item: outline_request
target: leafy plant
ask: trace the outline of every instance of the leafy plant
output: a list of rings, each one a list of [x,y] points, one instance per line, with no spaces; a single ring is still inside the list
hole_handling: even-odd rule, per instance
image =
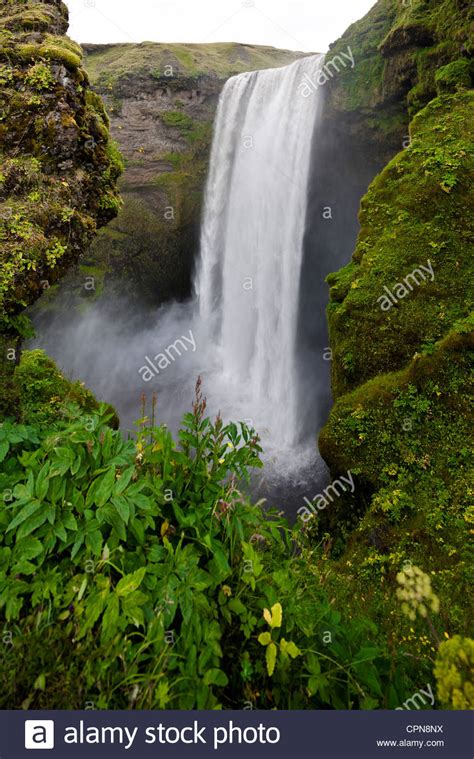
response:
[[[369,646],[366,640],[377,632],[366,620],[343,619],[332,607],[316,571],[308,563],[299,529],[291,530],[278,514],[253,504],[241,493],[242,483],[249,480],[251,468],[261,466],[259,438],[248,426],[207,419],[199,380],[192,412],[185,415],[177,443],[166,427],[157,427],[143,413],[136,440],[126,440],[110,426],[106,406],[87,412],[74,405],[46,429],[8,423],[1,428],[0,449],[4,458],[0,487],[5,496],[0,511],[0,621],[13,646],[0,647],[1,703],[11,706],[81,708],[90,700],[100,708],[239,708],[247,701],[260,708],[373,707],[381,702],[390,705],[395,698],[383,690],[379,672],[390,672],[390,657],[376,644]],[[320,645],[324,629],[331,629],[335,642]],[[266,646],[266,662],[262,662],[261,646]]]
[[[25,82],[31,87],[38,90],[47,90],[51,88],[55,81],[54,77],[50,68],[45,63],[38,63],[30,67],[25,77]]]
[[[278,654],[284,662],[289,656],[293,659],[301,655],[301,651],[298,648],[292,641],[288,642],[283,638],[278,644],[273,640],[272,633],[274,629],[281,627],[282,619],[282,609],[281,604],[277,603],[272,606],[271,611],[264,609],[263,615],[270,628],[270,632],[264,632],[259,635],[258,640],[260,644],[266,647],[266,661],[267,671],[269,676],[273,675]]]

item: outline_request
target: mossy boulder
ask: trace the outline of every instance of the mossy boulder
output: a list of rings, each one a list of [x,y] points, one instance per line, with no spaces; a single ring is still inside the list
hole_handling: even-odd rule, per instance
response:
[[[22,334],[18,327],[18,318],[26,307],[38,299],[46,287],[53,285],[88,247],[98,228],[116,215],[119,205],[115,187],[122,166],[109,138],[108,121],[98,96],[90,97],[87,76],[81,64],[82,52],[78,45],[63,36],[68,24],[67,7],[60,2],[4,2],[0,10],[0,79],[2,86],[0,98],[0,238],[3,254],[0,275],[0,342],[1,358],[0,375],[7,388],[5,405],[0,411],[8,411],[14,392],[13,369],[18,360]]]

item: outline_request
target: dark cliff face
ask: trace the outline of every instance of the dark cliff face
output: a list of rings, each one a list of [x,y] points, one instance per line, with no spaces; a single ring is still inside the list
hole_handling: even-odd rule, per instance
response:
[[[266,47],[228,43],[195,45],[145,43],[138,45],[84,45],[87,55],[85,63],[95,90],[104,98],[111,121],[111,130],[127,163],[121,186],[124,204],[118,218],[101,233],[78,277],[70,285],[79,290],[85,272],[94,270],[107,281],[109,289],[123,293],[125,288],[143,302],[156,304],[169,299],[190,296],[193,264],[198,248],[203,195],[208,167],[214,117],[220,92],[228,77],[245,71],[284,65],[292,62],[303,54]]]
[[[1,373],[7,385],[7,399],[12,388],[12,372],[18,357],[17,347],[24,327],[22,311],[51,286],[88,247],[98,227],[114,217],[119,207],[115,184],[121,165],[117,151],[109,140],[108,120],[99,97],[90,90],[87,76],[81,64],[82,50],[64,35],[68,25],[67,7],[61,2],[32,2],[4,2],[0,10],[0,79],[2,86],[0,102],[0,234],[2,247],[1,292]]]

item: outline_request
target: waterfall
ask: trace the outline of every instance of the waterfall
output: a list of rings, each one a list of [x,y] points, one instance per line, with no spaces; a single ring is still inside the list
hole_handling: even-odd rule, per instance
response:
[[[140,414],[139,396],[158,394],[157,419],[176,434],[193,397],[196,378],[201,375],[210,418],[220,412],[224,421],[243,421],[255,428],[261,438],[265,467],[252,481],[253,492],[290,511],[318,490],[314,483],[326,481],[326,470],[316,448],[319,395],[315,392],[319,379],[311,366],[309,372],[296,334],[301,313],[300,286],[312,145],[321,99],[317,91],[310,91],[307,77],[316,82],[323,57],[308,56],[287,67],[243,74],[229,80],[222,91],[216,116],[203,219],[200,255],[194,281],[195,297],[188,302],[166,303],[152,313],[129,312],[126,303],[94,305],[79,318],[64,319],[67,304],[57,320],[41,330],[39,345],[55,357],[69,376],[83,380],[99,397],[108,399],[118,409],[123,427],[130,429]],[[312,392],[301,392],[303,378]]]
[[[298,386],[296,367],[299,294],[312,137],[321,99],[318,91],[301,90],[308,77],[315,81],[324,56],[308,56],[286,67],[242,74],[229,79],[221,93],[215,123],[201,237],[201,254],[195,281],[201,319],[207,324],[215,344],[223,381],[244,398],[255,426],[281,450],[295,445],[299,439]]]

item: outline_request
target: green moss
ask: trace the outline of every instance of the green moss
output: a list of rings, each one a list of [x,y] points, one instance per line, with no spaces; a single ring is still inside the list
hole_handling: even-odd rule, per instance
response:
[[[329,581],[332,594],[346,603],[351,614],[363,604],[397,649],[433,658],[439,636],[467,632],[472,612],[468,589],[472,586],[473,557],[467,536],[472,524],[472,452],[469,448],[472,388],[469,378],[473,339],[472,300],[473,265],[468,250],[472,238],[473,192],[472,105],[468,3],[444,0],[404,3],[378,2],[365,19],[350,28],[330,53],[335,53],[350,45],[356,62],[364,62],[368,92],[360,93],[361,80],[348,70],[329,84],[334,118],[349,115],[362,136],[369,130],[382,146],[382,135],[394,135],[393,145],[401,142],[403,120],[386,123],[398,114],[415,116],[410,125],[411,145],[397,155],[375,179],[361,203],[359,237],[351,264],[329,277],[330,297],[328,316],[333,356],[332,374],[335,403],[320,437],[320,450],[335,477],[350,470],[356,481],[355,494],[342,497],[314,526],[316,545],[328,530],[333,537],[335,559]],[[409,629],[403,615],[393,607],[397,573],[407,560],[428,571],[442,606],[434,634],[421,619]],[[414,271],[430,263],[433,276],[410,280]],[[443,690],[444,704],[453,706],[452,694]],[[396,287],[407,278],[412,287]],[[387,291],[399,297],[385,299]]]
[[[342,69],[331,85],[334,97],[342,108],[353,111],[363,109],[372,105],[381,98],[383,89],[384,61],[378,49],[381,42],[387,34],[396,16],[396,10],[394,0],[379,0],[364,18],[351,25],[338,41],[331,46],[326,58],[329,60],[350,48],[354,57],[355,65],[353,69],[346,68]]]
[[[54,44],[48,43],[41,46],[38,52],[40,56],[52,61],[63,63],[66,66],[73,69],[77,69],[81,64],[81,56],[70,49],[69,45],[62,45],[58,43]]]
[[[471,306],[466,300],[465,284],[473,278],[472,261],[465,254],[474,206],[472,187],[473,161],[471,112],[473,96],[468,92],[435,100],[417,116],[411,126],[412,146],[397,155],[375,180],[362,202],[360,215],[361,229],[352,264],[328,279],[331,286],[331,301],[328,312],[330,332],[334,349],[333,386],[337,395],[379,373],[403,366],[423,344],[440,339],[453,323],[468,314]],[[431,263],[434,279],[429,274],[386,311],[382,310],[384,296],[414,271],[423,265],[429,269]],[[353,356],[351,367],[345,367],[342,359],[347,353]]]
[[[77,44],[60,35],[67,29],[67,8],[62,2],[47,4],[34,0],[23,3],[3,3],[0,9],[0,141],[2,148],[0,155],[0,241],[2,252],[0,271],[0,340],[2,347],[13,345],[17,358],[20,352],[21,336],[17,326],[20,313],[61,277],[72,263],[89,244],[97,227],[115,216],[119,205],[115,184],[122,167],[117,149],[109,144],[108,121],[98,96],[87,96],[87,76],[81,68],[81,50]],[[0,403],[0,414],[12,413],[16,394],[13,376],[14,361],[7,361],[2,349],[0,374],[7,390],[5,399]],[[61,75],[58,63],[70,69],[66,81]]]
[[[176,128],[185,133],[189,132],[193,127],[194,123],[193,119],[186,114],[179,111],[164,111],[159,115],[162,121],[167,127]]]
[[[329,84],[332,106],[336,112],[349,118],[360,132],[369,131],[370,135],[383,143],[388,140],[394,144],[400,144],[408,114],[412,116],[427,105],[436,94],[435,76],[439,69],[466,55],[466,61],[472,51],[472,36],[470,30],[472,17],[468,3],[451,0],[411,0],[408,4],[396,0],[379,0],[364,18],[352,25],[330,49],[328,59],[350,48],[355,62],[354,68],[342,68]],[[467,63],[462,63],[451,72],[461,86],[467,86]],[[442,83],[437,93],[456,90],[451,86],[443,89]],[[373,107],[378,110],[374,117]]]
[[[22,352],[21,360],[15,371],[15,381],[19,391],[19,415],[22,422],[30,424],[49,424],[54,423],[59,415],[67,413],[68,404],[74,404],[86,411],[94,411],[98,409],[99,405],[92,393],[79,381],[71,382],[64,377],[58,369],[55,363],[41,350],[35,350]],[[115,414],[115,427],[119,423]]]
[[[350,589],[362,595],[370,575],[374,588],[371,592],[384,614],[390,607],[390,594],[384,586],[375,582],[374,567],[384,568],[385,574],[398,571],[404,561],[412,561],[433,575],[442,604],[441,620],[445,630],[464,631],[468,629],[471,610],[466,600],[472,580],[473,555],[466,535],[472,520],[471,481],[474,457],[468,445],[472,412],[469,372],[470,361],[469,350],[473,348],[472,321],[467,320],[458,325],[426,354],[415,357],[405,369],[376,377],[338,399],[320,438],[320,450],[335,472],[352,472],[356,480],[355,495],[360,517],[355,520],[346,500],[333,507],[329,518],[332,529],[348,523],[349,531],[339,568],[343,575],[351,574]],[[395,639],[400,632],[391,619],[388,624]]]
[[[51,88],[54,84],[55,80],[50,68],[46,65],[42,63],[38,63],[30,67],[25,76],[25,81],[27,85],[37,90],[46,90]]]
[[[12,31],[24,30],[31,31],[47,31],[56,22],[57,12],[55,8],[46,6],[39,3],[32,3],[31,7],[27,7],[16,12],[8,13],[3,11],[0,21],[0,25]]]
[[[465,58],[461,58],[447,65],[442,67],[436,72],[435,81],[438,94],[457,91],[464,88],[470,88],[472,85],[472,71],[473,69],[472,62]]]
[[[199,78],[203,76],[225,79],[232,75],[246,71],[286,65],[301,57],[304,53],[282,50],[263,46],[245,45],[237,43],[175,44],[145,42],[140,44],[90,45],[85,47],[87,55],[86,66],[94,85],[112,91],[120,89],[119,85],[137,76],[158,80],[167,86],[175,87],[181,82],[195,80],[195,86],[199,87]]]

